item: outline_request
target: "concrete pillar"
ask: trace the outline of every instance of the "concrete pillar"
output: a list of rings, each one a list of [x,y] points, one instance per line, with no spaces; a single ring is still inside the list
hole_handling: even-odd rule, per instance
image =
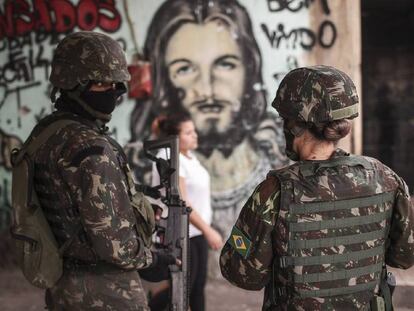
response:
[[[347,73],[352,79],[356,85],[360,101],[360,105],[362,100],[361,87],[361,19],[360,0],[355,0],[351,1],[343,0],[330,1],[326,0],[322,0],[316,5],[310,6],[310,29],[319,29],[319,34],[318,39],[323,44],[316,44],[312,52],[304,54],[308,65],[316,65],[318,64],[331,65]],[[362,104],[360,107],[360,114],[358,118],[354,119],[353,124],[352,134],[343,139],[340,143],[340,147],[357,154],[361,154],[362,150]],[[336,38],[332,47],[328,46]]]

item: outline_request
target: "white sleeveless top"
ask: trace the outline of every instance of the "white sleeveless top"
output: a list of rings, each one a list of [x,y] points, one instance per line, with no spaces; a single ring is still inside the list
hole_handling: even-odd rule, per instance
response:
[[[205,223],[206,222],[210,226],[212,219],[212,213],[210,193],[210,178],[209,174],[196,157],[194,153],[189,152],[187,157],[180,153],[179,156],[179,176],[185,179],[187,195],[187,204],[197,211]],[[154,162],[152,170],[152,186],[158,185],[160,181],[158,173]],[[201,235],[203,233],[190,223],[189,230],[189,238]],[[164,159],[168,157],[167,153],[161,151],[157,156]]]

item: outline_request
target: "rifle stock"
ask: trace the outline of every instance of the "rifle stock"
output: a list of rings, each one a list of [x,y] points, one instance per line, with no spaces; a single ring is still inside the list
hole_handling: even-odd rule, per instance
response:
[[[161,185],[155,188],[165,188],[165,194],[161,198],[163,203],[168,206],[168,216],[166,220],[165,228],[161,228],[164,233],[164,238],[161,245],[182,262],[181,266],[173,265],[169,266],[171,277],[171,292],[170,310],[177,311],[188,311],[188,302],[189,292],[188,288],[189,272],[188,268],[189,248],[189,239],[188,232],[189,224],[188,209],[185,204],[185,202],[181,200],[179,190],[179,159],[178,136],[172,136],[162,139],[144,142],[144,151],[147,157],[156,163],[160,178]],[[151,151],[161,150],[159,149],[169,149],[171,157],[167,160],[161,158],[157,158]]]

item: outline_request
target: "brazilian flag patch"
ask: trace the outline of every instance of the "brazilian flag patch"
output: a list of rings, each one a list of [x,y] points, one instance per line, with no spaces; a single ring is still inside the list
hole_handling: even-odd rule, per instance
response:
[[[232,246],[242,257],[247,258],[248,255],[251,247],[251,241],[247,238],[245,234],[235,226],[234,226],[232,230],[231,235],[229,239],[229,241]]]

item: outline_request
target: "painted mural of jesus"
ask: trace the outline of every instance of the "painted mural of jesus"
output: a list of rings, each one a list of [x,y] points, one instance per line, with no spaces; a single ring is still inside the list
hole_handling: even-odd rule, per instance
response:
[[[279,150],[282,143],[281,125],[276,116],[269,114],[266,110],[266,100],[261,71],[261,54],[253,33],[250,19],[246,9],[235,0],[177,0],[164,2],[156,12],[149,27],[145,44],[145,53],[152,64],[154,89],[152,101],[138,103],[132,115],[131,128],[133,140],[137,140],[148,135],[147,126],[157,114],[184,109],[190,113],[195,123],[199,138],[198,158],[210,173],[212,183],[213,224],[223,235],[227,235],[241,207],[245,202],[252,189],[267,173],[271,168],[280,167],[285,161]]]

